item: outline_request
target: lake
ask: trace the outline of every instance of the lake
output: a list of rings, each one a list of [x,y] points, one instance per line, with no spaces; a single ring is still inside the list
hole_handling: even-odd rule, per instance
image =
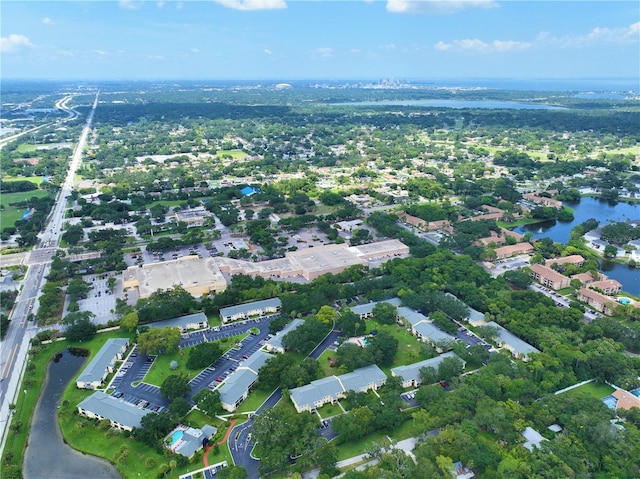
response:
[[[574,209],[574,220],[570,222],[562,222],[553,220],[529,225],[519,226],[513,230],[522,234],[532,233],[534,238],[550,237],[553,241],[565,244],[570,240],[570,233],[573,228],[590,218],[594,218],[600,221],[601,227],[611,221],[623,221],[640,218],[640,203],[626,203],[620,202],[616,204],[590,197],[583,197],[579,203],[571,203],[565,202],[566,206]],[[626,265],[604,262],[601,270],[610,277],[617,280],[623,284],[624,290],[635,295],[640,295],[640,271],[636,269],[629,269]]]
[[[490,100],[466,100],[444,99],[430,99],[426,100],[391,100],[369,101],[353,102],[335,103],[335,105],[370,106],[410,106],[440,108],[468,109],[508,109],[523,110],[527,109],[534,110],[562,110],[567,108],[562,107],[542,104],[530,103],[521,103],[508,101]]]

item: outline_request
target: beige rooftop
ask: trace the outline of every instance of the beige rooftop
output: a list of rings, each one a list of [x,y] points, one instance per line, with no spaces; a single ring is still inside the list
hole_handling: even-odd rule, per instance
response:
[[[213,291],[219,292],[225,290],[227,286],[226,281],[214,259],[210,258],[201,259],[194,255],[190,255],[175,260],[157,263],[146,264],[141,267],[133,265],[123,272],[123,288],[137,287],[141,298],[149,297],[156,290],[170,289],[177,285],[181,286],[195,297],[201,296]]]

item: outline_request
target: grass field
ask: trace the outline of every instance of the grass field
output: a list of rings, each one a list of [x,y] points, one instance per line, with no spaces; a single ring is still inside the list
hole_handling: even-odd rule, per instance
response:
[[[164,380],[171,375],[186,375],[189,380],[193,379],[200,371],[189,370],[186,366],[186,364],[188,357],[188,350],[192,348],[187,348],[183,350],[182,349],[172,354],[165,354],[157,356],[153,364],[144,379],[145,383],[161,386]],[[174,360],[178,362],[178,368],[174,370],[170,369],[170,363]]]
[[[28,181],[34,184],[39,186],[42,182],[44,178],[43,176],[37,176],[25,177],[19,176],[17,177],[3,177],[2,180],[4,182],[26,181]]]
[[[22,153],[24,152],[28,152],[35,151],[36,147],[36,145],[29,143],[22,143],[17,147],[17,151]]]
[[[585,384],[567,392],[572,393],[580,392],[587,393],[592,396],[598,399],[601,399],[611,394],[615,389],[609,385],[595,382],[590,382],[592,383]]]
[[[20,203],[34,197],[42,198],[47,196],[48,192],[44,190],[32,190],[34,191],[10,193],[4,193],[0,195],[0,203],[4,208],[0,214],[1,219],[0,224],[2,227],[9,226],[13,226],[15,222],[21,219],[25,211],[25,207],[19,207],[11,206],[12,203]]]
[[[380,324],[372,320],[366,320],[367,330],[367,334],[373,330],[382,331],[387,331],[398,340],[398,344],[403,346],[398,348],[393,364],[387,367],[381,367],[384,373],[389,377],[391,368],[414,363],[427,358],[422,351],[422,344],[409,331],[397,324],[389,325]]]
[[[219,158],[222,158],[222,156],[228,155],[232,157],[235,161],[235,159],[240,159],[244,158],[248,156],[246,153],[241,150],[233,149],[235,150],[224,150],[218,151],[216,156]]]

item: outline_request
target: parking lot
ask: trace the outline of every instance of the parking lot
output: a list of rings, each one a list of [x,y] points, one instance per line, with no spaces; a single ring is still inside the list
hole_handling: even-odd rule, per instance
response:
[[[215,363],[206,368],[190,381],[192,388],[190,396],[205,388],[215,389],[252,354],[262,347],[269,336],[268,329],[270,320],[278,316],[274,315],[268,317],[237,322],[201,331],[184,334],[179,347],[183,348],[191,346],[207,341],[213,341],[249,333],[251,328],[258,328],[260,332],[255,335],[250,333],[242,340],[235,343],[229,342],[230,349]],[[144,378],[153,365],[156,356],[147,356],[140,353],[134,348],[114,376],[108,388],[113,390],[113,396],[143,408],[158,411],[169,406],[167,400],[161,396],[159,387],[144,382]]]

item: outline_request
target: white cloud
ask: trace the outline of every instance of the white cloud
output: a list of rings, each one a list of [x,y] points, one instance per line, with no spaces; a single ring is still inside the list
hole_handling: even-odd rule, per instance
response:
[[[42,19],[42,23],[46,25],[54,25],[54,21],[50,18],[49,17],[45,17]]]
[[[315,50],[315,53],[318,55],[322,58],[329,58],[333,57],[333,49],[330,47],[322,47]]]
[[[499,6],[495,0],[387,0],[386,9],[390,12],[395,13],[418,14],[452,14],[470,8],[495,8]]]
[[[163,1],[159,1],[155,3],[158,8],[163,8],[165,4],[165,2]]]
[[[165,59],[165,57],[161,55],[144,55],[144,58],[148,60],[156,60],[161,61]]]
[[[268,55],[273,55],[273,51],[269,49],[265,48],[264,51],[265,54]]]
[[[11,34],[7,37],[0,37],[0,52],[13,52],[18,50],[23,47],[33,46],[28,37],[18,34]]]
[[[201,51],[197,48],[191,48],[190,51],[195,54],[197,54]]]
[[[109,55],[109,52],[102,50],[94,50],[94,53],[101,56],[105,56]]]
[[[506,52],[511,51],[518,51],[527,49],[531,47],[531,43],[509,40],[505,41],[501,40],[495,40],[488,43],[478,39],[462,39],[460,40],[455,40],[450,43],[446,43],[441,41],[435,44],[435,49],[441,51],[473,52],[480,53]]]
[[[561,37],[555,36],[549,32],[542,32],[537,36],[537,40],[541,43],[557,47],[566,48],[591,46],[596,44],[607,43],[612,43],[625,44],[638,42],[640,35],[640,21],[628,26],[612,28],[604,27],[596,27],[586,34],[561,36]]]
[[[228,8],[247,11],[250,10],[261,10],[282,9],[287,8],[286,0],[213,0],[216,2]]]
[[[131,0],[119,0],[119,6],[124,9],[131,10],[136,10],[140,9],[143,5],[143,2],[138,1],[138,2]]]

